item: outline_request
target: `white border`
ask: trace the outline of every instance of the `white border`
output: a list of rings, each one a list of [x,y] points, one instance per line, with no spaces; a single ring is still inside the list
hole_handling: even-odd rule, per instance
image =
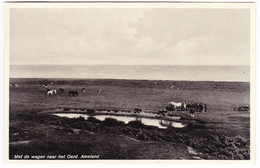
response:
[[[155,160],[157,161],[134,161],[135,164],[146,163],[151,163],[155,164],[160,163],[171,163],[178,164],[182,162],[182,163],[187,164],[187,161],[159,161]],[[232,163],[243,164],[245,166],[249,164],[244,162],[246,161],[220,161],[223,164],[234,164]],[[255,88],[255,85],[251,85],[251,100],[251,104],[255,102],[255,93],[253,89],[252,88]],[[253,126],[258,123],[254,122],[255,120],[256,122],[256,118],[251,112],[251,117],[250,115],[251,121],[251,126]],[[252,70],[254,64],[255,66],[255,61],[258,59],[253,58],[255,59],[251,59],[251,72]],[[211,164],[215,161],[199,161],[199,162],[203,164],[208,164],[206,165],[207,167],[209,162]],[[41,8],[47,6],[45,7],[50,7],[51,4],[51,6],[55,3],[53,3],[46,5],[46,4],[42,6],[41,4]],[[115,161],[100,161],[107,164],[108,163],[115,163]],[[8,89],[9,83],[8,85],[9,80],[5,80],[5,86],[7,86],[7,91]],[[189,164],[193,164],[197,162],[197,161],[192,161],[188,160]],[[254,1],[233,1],[234,2],[256,2]],[[46,163],[46,161],[35,161],[39,164],[44,163],[42,162]],[[255,46],[253,45],[251,45],[251,51],[256,51],[254,50]],[[119,3],[118,7],[124,7],[124,4],[120,3]],[[79,161],[70,161],[70,163],[75,164],[73,163],[78,163]],[[254,141],[251,137],[251,142],[254,146],[255,139]],[[255,74],[253,74],[251,73],[251,79],[254,78]],[[211,2],[227,2],[225,1],[210,1]],[[241,6],[232,4],[232,5],[240,8]],[[7,64],[8,66],[9,64],[9,60],[5,60]],[[24,162],[20,160],[17,162],[19,162],[18,164],[22,163]],[[69,4],[68,7],[71,7],[75,5]],[[208,1],[202,0],[199,1],[202,2],[208,2]],[[9,119],[5,117],[5,121],[9,121]],[[8,137],[8,133],[5,132],[5,138],[7,134],[7,138]],[[5,50],[5,54],[8,54],[8,52],[9,51]],[[5,96],[8,96],[8,93],[5,92]],[[255,165],[253,164],[252,166],[252,162],[251,161],[250,167]],[[221,7],[221,3],[216,6]],[[30,7],[36,7],[35,4]],[[2,83],[1,83],[1,89],[3,89]],[[54,161],[50,161],[51,164],[55,162]],[[1,3],[2,6],[1,7],[3,10],[3,4]],[[251,32],[255,32],[255,30],[251,30]],[[6,99],[5,99],[6,101],[4,102],[10,102]],[[251,39],[251,42],[254,41],[254,39]],[[158,3],[157,2],[156,7],[158,7]],[[58,163],[65,162],[63,161],[59,162],[56,163]],[[40,5],[38,2],[36,5]],[[1,44],[1,48],[3,49],[3,47]],[[126,161],[123,161],[123,163],[126,163]],[[239,165],[236,165],[236,167],[239,167]],[[133,163],[132,159],[130,162]],[[0,33],[3,35],[3,32]],[[0,74],[3,75],[3,72]],[[257,82],[256,84],[260,82],[255,81]],[[195,1],[191,1],[189,2],[193,2]],[[25,4],[26,6],[29,4]],[[0,91],[4,91],[4,90],[0,90]],[[2,131],[1,133],[0,135],[2,135]],[[3,156],[1,151],[1,155]],[[88,161],[86,162],[90,162],[92,161]],[[219,160],[218,162],[217,160],[218,164],[219,164]],[[259,22],[255,22],[258,23],[259,25]],[[229,1],[229,2],[233,2],[231,1]],[[206,8],[208,7],[206,6],[205,6]],[[3,18],[3,16],[0,17]],[[0,51],[4,51],[2,50],[0,50]],[[260,139],[258,138],[257,138],[258,140]],[[3,144],[2,141],[1,144]],[[79,162],[83,163],[82,162],[82,161]],[[99,163],[101,162],[99,161],[98,161]],[[133,5],[132,3],[131,6]],[[211,7],[213,8],[212,5]],[[5,48],[6,50],[6,45]],[[3,56],[2,59],[3,61]],[[5,89],[6,92],[6,87]],[[15,162],[17,163],[16,160]],[[182,165],[177,165],[180,166]],[[106,2],[105,4],[107,4]],[[259,18],[258,16],[257,18]],[[3,25],[2,23],[1,25]],[[258,25],[257,27],[259,27]],[[258,61],[257,63],[259,63]],[[9,107],[8,105],[7,107]],[[257,130],[259,130],[258,128]],[[34,160],[33,162],[35,162]],[[164,164],[163,166],[165,166]],[[219,166],[221,165],[217,165]],[[184,5],[185,7],[185,4]],[[152,8],[152,5],[151,6]],[[258,39],[259,41],[259,38]],[[258,60],[259,62],[259,59]],[[2,101],[1,102],[2,104]],[[1,118],[2,120],[2,117]],[[252,144],[251,145],[252,147]],[[143,165],[142,166],[143,168]]]

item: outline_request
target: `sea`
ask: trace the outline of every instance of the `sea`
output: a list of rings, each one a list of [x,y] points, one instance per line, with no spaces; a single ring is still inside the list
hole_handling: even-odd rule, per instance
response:
[[[149,80],[171,80],[194,81],[231,81],[246,82],[250,82],[250,66],[233,66],[227,65],[215,66],[193,65],[10,65],[10,77],[13,78],[74,78],[97,79],[126,79]]]

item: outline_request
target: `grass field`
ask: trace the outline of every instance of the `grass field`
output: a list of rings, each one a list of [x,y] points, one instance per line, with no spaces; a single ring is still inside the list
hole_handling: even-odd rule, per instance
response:
[[[99,155],[99,159],[195,159],[192,154],[188,152],[187,147],[192,147],[198,154],[201,159],[249,159],[250,129],[250,111],[234,111],[233,107],[250,104],[250,83],[242,82],[205,82],[131,80],[63,79],[10,79],[10,83],[17,83],[19,87],[10,87],[10,122],[9,126],[10,130],[10,152],[9,156],[12,160],[16,154],[44,155],[45,154],[72,154],[76,155],[93,154]],[[48,109],[65,108],[75,108],[121,110],[126,110],[133,111],[135,107],[150,112],[158,112],[159,109],[165,108],[170,101],[187,101],[202,102],[207,104],[207,113],[196,113],[194,117],[190,118],[187,112],[174,112],[174,115],[181,116],[181,121],[187,124],[187,127],[179,129],[169,128],[164,130],[151,126],[146,126],[137,122],[132,122],[127,124],[114,120],[106,120],[102,122],[91,118],[85,120],[81,118],[75,119],[62,118],[41,112]],[[45,83],[54,82],[48,87],[52,89],[64,88],[66,92],[48,96],[44,87],[36,85],[38,82]],[[79,91],[79,97],[68,97],[68,90],[75,90]],[[86,89],[86,93],[81,93],[82,88]],[[100,87],[102,91],[99,95],[97,92]],[[170,88],[174,82],[174,89]]]

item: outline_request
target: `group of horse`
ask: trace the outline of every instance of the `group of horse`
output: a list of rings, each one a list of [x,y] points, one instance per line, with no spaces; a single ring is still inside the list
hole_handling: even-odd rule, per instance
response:
[[[240,106],[232,108],[235,110],[233,111],[250,111],[250,109],[249,105],[242,105]]]
[[[38,83],[38,86],[41,86],[47,89],[46,92],[47,95],[54,95],[58,93],[56,89],[49,89],[52,87],[48,86],[53,84],[53,82],[51,82],[47,84],[46,83],[42,84],[43,83]],[[67,92],[70,94],[67,96],[71,97],[74,97],[79,95],[79,92],[77,91],[71,91]],[[65,91],[65,89],[61,88],[58,89],[59,93],[64,93]],[[84,89],[83,87],[82,92],[85,93],[85,88]]]
[[[168,106],[166,106],[166,109],[160,109],[158,112],[159,115],[165,116],[165,114],[169,111],[189,111],[189,115],[192,117],[194,117],[195,112],[206,112],[207,110],[206,104],[202,103],[188,102],[176,102],[173,101],[169,102]]]
[[[53,95],[57,94],[57,90],[55,89],[47,89],[47,90],[46,94],[49,95]],[[72,97],[76,97],[80,94],[79,93],[78,91],[69,91],[68,93],[70,94],[67,96]],[[66,91],[62,88],[59,88],[59,93],[63,93]]]
[[[190,102],[176,102],[172,101],[170,102],[169,103],[167,107],[166,105],[166,110],[171,111],[189,111],[191,116],[194,116],[194,113],[197,112],[207,112],[207,108],[206,104],[202,103]]]
[[[65,89],[61,88],[58,89],[59,92],[56,91],[58,90],[54,89],[50,89],[48,84],[42,84],[38,83],[38,86],[41,86],[47,89],[46,94],[49,95],[54,95],[58,93],[63,93],[65,92]],[[73,91],[68,91],[68,96],[71,97],[77,97],[79,95],[79,91],[71,90]],[[85,87],[84,89],[83,87],[81,90],[82,93],[85,93],[86,91]],[[101,89],[99,88],[97,92],[98,94],[101,93]],[[51,81],[50,85],[53,84]]]

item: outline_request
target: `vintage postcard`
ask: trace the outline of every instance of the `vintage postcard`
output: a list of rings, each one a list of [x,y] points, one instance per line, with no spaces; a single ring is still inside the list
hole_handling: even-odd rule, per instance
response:
[[[5,147],[5,160],[9,163],[52,163],[61,161],[82,163],[128,161],[153,161],[162,160],[168,163],[199,162],[240,163],[255,162],[255,156],[255,3],[146,3],[142,2],[136,3],[92,3],[5,3]]]

